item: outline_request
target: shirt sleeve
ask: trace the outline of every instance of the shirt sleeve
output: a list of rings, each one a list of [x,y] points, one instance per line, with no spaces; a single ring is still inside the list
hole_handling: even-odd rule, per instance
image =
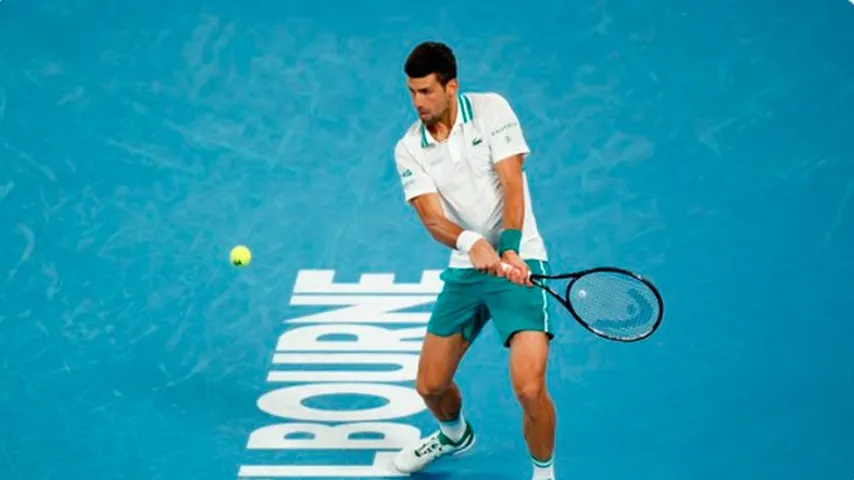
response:
[[[518,118],[508,101],[501,94],[494,93],[489,96],[487,109],[488,115],[485,116],[488,137],[493,153],[493,158],[496,163],[511,156],[520,154],[524,156],[531,153]]]
[[[396,167],[403,189],[405,201],[408,202],[416,197],[424,194],[437,192],[435,185],[431,178],[408,149],[402,140],[397,143],[394,152]]]

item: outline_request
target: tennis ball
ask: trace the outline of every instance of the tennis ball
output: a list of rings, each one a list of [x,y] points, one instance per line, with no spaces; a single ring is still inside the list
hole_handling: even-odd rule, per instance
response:
[[[242,245],[238,245],[233,248],[230,253],[230,260],[233,265],[240,267],[248,265],[251,261],[251,252],[246,246]]]

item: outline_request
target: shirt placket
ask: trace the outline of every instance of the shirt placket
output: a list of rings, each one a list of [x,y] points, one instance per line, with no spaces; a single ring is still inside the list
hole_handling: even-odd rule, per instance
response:
[[[465,137],[462,124],[453,130],[448,142],[448,154],[451,161],[456,164],[462,160],[463,156]]]

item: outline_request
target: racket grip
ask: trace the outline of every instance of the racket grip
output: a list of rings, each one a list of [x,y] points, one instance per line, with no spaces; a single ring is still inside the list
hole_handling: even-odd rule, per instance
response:
[[[504,262],[501,262],[502,266],[503,269],[505,273],[508,272],[514,268],[510,265]],[[528,274],[528,278],[532,277],[531,276],[531,272],[529,270]]]

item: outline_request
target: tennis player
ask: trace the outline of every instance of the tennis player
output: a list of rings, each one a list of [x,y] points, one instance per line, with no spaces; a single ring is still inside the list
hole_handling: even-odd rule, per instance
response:
[[[475,430],[463,413],[461,393],[453,377],[465,352],[491,318],[504,347],[509,348],[509,368],[513,389],[523,411],[523,429],[536,480],[554,480],[555,411],[545,381],[549,342],[553,337],[546,307],[546,292],[529,284],[528,273],[548,273],[547,252],[537,227],[523,165],[529,150],[518,119],[506,98],[496,93],[460,93],[455,55],[446,44],[425,41],[409,54],[404,67],[411,98],[419,117],[396,144],[394,154],[406,201],[410,203],[432,238],[452,250],[448,267],[441,273],[444,284],[433,309],[420,355],[416,389],[440,425],[435,433],[400,452],[394,461],[397,469],[405,473],[417,472],[440,457],[463,454],[474,446]],[[512,267],[505,271],[502,262]],[[479,399],[486,406],[489,399]]]

